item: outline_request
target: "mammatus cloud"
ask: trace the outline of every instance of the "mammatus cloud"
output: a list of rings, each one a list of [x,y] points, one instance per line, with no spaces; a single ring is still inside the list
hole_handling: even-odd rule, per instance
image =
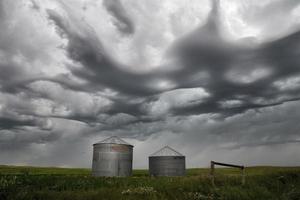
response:
[[[297,125],[287,122],[284,127],[293,126],[288,133],[281,133],[267,126],[268,133],[263,133],[266,126],[259,126],[260,120],[271,124],[276,117],[268,114],[274,110],[284,110],[298,103],[300,96],[300,31],[295,13],[300,4],[296,1],[266,1],[262,4],[221,1],[208,1],[198,15],[189,18],[199,18],[199,25],[187,30],[183,30],[191,21],[175,21],[181,11],[190,7],[177,7],[175,2],[133,2],[128,0],[89,2],[91,1],[79,1],[73,4],[67,1],[47,1],[43,4],[39,1],[24,1],[20,3],[1,0],[0,7],[0,37],[0,127],[0,141],[3,149],[14,144],[20,147],[32,144],[51,144],[55,142],[61,143],[77,138],[93,138],[97,136],[116,135],[142,140],[146,140],[164,135],[186,135],[181,144],[193,138],[205,147],[210,144],[234,150],[246,147],[287,145],[299,142]],[[162,9],[156,15],[169,22],[169,29],[151,29],[152,22],[146,10],[158,8]],[[275,35],[270,32],[276,24],[273,17],[290,24],[284,31]],[[116,55],[139,56],[139,62],[125,62]],[[242,30],[259,30],[260,34],[248,35]],[[286,114],[287,120],[293,122],[297,113]],[[224,133],[233,131],[231,142],[226,139]],[[158,60],[155,66],[149,66],[148,59]],[[242,36],[234,38],[230,33],[234,31]],[[275,15],[272,9],[285,11]],[[137,42],[151,38],[151,43]],[[234,21],[231,16],[238,16],[240,21]],[[142,16],[148,24],[140,24]],[[219,142],[215,143],[211,138],[218,138]],[[139,49],[139,52],[131,52],[131,49]],[[236,123],[242,123],[240,127],[236,129]],[[204,133],[195,134],[197,129]],[[200,4],[191,0],[190,4]],[[145,32],[143,26],[150,31]],[[165,48],[160,44],[168,44]],[[98,18],[102,23],[96,23]],[[278,121],[283,122],[282,116]],[[157,55],[146,59],[150,55]],[[61,124],[68,124],[65,128]],[[23,8],[18,12],[19,7]]]

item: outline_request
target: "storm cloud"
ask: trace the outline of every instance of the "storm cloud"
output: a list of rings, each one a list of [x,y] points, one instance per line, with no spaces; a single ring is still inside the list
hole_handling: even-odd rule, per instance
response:
[[[126,34],[130,34],[134,33],[134,24],[132,20],[129,16],[127,12],[124,8],[121,1],[119,0],[114,1],[104,0],[103,3],[104,5],[107,9],[112,15],[116,20],[116,22],[114,23],[118,29],[122,32]]]
[[[300,3],[294,0],[282,1],[234,1],[216,0],[199,2],[195,1],[132,1],[128,0],[108,1],[33,1],[25,0],[18,2],[0,0],[0,7],[0,70],[0,142],[3,155],[0,161],[4,163],[70,166],[89,166],[90,144],[112,134],[126,138],[140,150],[137,156],[136,167],[145,167],[145,157],[161,145],[169,144],[188,156],[197,153],[201,154],[187,162],[191,166],[203,165],[213,158],[222,159],[254,165],[266,164],[263,158],[268,157],[270,164],[286,165],[298,165],[300,160],[283,160],[274,161],[271,149],[283,145],[282,155],[292,154],[299,149],[299,131],[300,69],[300,34],[299,15]],[[43,154],[21,160],[22,153],[29,153],[41,148],[48,152],[45,159],[38,159]],[[60,149],[68,143],[72,150],[62,153],[60,158],[55,158],[55,148]],[[241,154],[249,148],[253,150],[249,155],[252,159],[245,159]],[[82,155],[82,159],[77,160],[70,155],[73,151]],[[15,154],[15,161],[8,157]],[[259,154],[265,150],[267,154]]]

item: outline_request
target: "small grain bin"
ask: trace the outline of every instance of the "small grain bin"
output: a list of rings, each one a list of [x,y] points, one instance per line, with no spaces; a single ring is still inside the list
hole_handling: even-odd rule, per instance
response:
[[[133,146],[129,144],[121,139],[115,136],[114,136],[97,143],[93,144],[93,150],[92,173],[93,176],[102,176],[111,177],[116,176],[120,177],[131,176],[132,172],[133,147]]]
[[[185,174],[185,156],[184,156],[170,147],[168,146],[163,147],[163,148],[149,156],[149,172],[151,176],[184,176]]]

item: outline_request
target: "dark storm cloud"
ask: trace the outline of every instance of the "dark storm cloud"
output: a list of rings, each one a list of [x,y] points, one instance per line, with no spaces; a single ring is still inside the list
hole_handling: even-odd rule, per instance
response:
[[[18,127],[27,126],[37,126],[37,123],[35,123],[35,120],[31,120],[27,119],[23,120],[12,119],[4,117],[0,117],[0,130],[3,129],[13,129]]]
[[[40,56],[38,52],[41,52],[41,50],[33,49],[30,47],[31,43],[23,40],[22,38],[25,37],[25,33],[18,31],[13,30],[17,28],[23,29],[23,27],[17,23],[12,27],[12,18],[11,14],[8,10],[14,11],[17,7],[14,3],[9,1],[1,0],[0,3],[0,25],[1,29],[0,36],[0,57],[1,55],[0,64],[0,91],[6,93],[16,94],[22,92],[29,92],[27,86],[30,83],[40,79],[38,72],[34,71],[29,71],[26,65],[36,57]]]
[[[23,42],[41,30],[22,21],[13,26],[14,18],[6,12],[14,2],[0,0],[0,50],[0,149],[8,152],[32,145],[39,150],[39,144],[51,143],[50,148],[56,148],[54,141],[60,144],[59,150],[73,147],[63,155],[67,158],[79,145],[74,146],[73,141],[108,135],[115,135],[142,140],[157,137],[160,143],[169,142],[170,134],[181,139],[175,142],[179,146],[189,147],[204,149],[211,145],[232,150],[262,146],[274,146],[280,144],[299,144],[298,106],[300,101],[300,32],[297,27],[284,36],[269,37],[265,40],[247,37],[237,41],[227,40],[222,29],[223,19],[222,4],[215,0],[205,24],[173,41],[165,55],[167,62],[150,70],[145,66],[129,66],[117,60],[105,37],[100,34],[99,28],[94,30],[92,24],[88,24],[88,17],[80,15],[94,8],[76,10],[77,2],[74,8],[60,2],[46,5],[34,0],[27,6],[36,12],[34,16],[45,17],[38,23],[45,23],[47,28],[42,34],[53,34],[55,39],[45,42],[46,36]],[[267,24],[274,18],[279,18],[293,11],[299,2],[292,0],[287,1],[273,1],[259,8],[255,7],[254,11],[241,13],[242,18],[251,24],[263,26],[263,32],[270,32],[275,23]],[[126,9],[121,0],[115,1],[104,0],[103,5],[110,15],[116,28],[127,37],[119,37],[125,40],[132,40],[137,33],[139,40],[143,39],[132,15]],[[24,29],[15,29],[23,25],[34,30],[25,36]],[[40,61],[47,58],[56,60],[50,65]],[[45,48],[57,40],[55,49]],[[134,70],[146,67],[145,71]],[[82,146],[90,145],[87,140]],[[64,163],[62,155],[58,160]],[[50,52],[41,55],[44,50]],[[165,139],[159,135],[167,135]],[[59,51],[63,54],[53,54]]]
[[[194,42],[189,42],[190,38],[184,40],[181,44],[181,50],[179,54],[184,62],[186,67],[195,72],[199,70],[207,71],[213,78],[204,87],[212,95],[205,104],[182,110],[182,112],[190,112],[197,113],[202,111],[207,112],[229,112],[238,113],[253,108],[269,106],[287,101],[299,99],[300,88],[296,87],[291,90],[283,91],[275,86],[276,81],[280,81],[286,79],[299,75],[300,69],[300,62],[298,58],[300,53],[300,33],[299,31],[280,39],[260,45],[259,47],[250,48],[221,43],[219,38],[211,38],[205,40],[199,41],[200,45]],[[228,101],[236,101],[237,99],[241,105],[222,107],[221,103]],[[255,73],[257,69],[256,77],[251,77],[251,73]],[[196,81],[194,86],[198,85]]]
[[[207,72],[211,78],[205,84],[201,84],[197,81],[183,85],[187,87],[196,86],[204,87],[211,95],[206,102],[190,107],[177,110],[176,114],[189,114],[206,113],[208,112],[230,114],[239,113],[249,109],[263,107],[281,103],[292,100],[298,100],[300,91],[299,87],[289,91],[282,91],[273,84],[277,81],[300,75],[300,63],[299,59],[300,53],[300,30],[282,38],[269,42],[263,43],[259,45],[254,45],[243,44],[244,40],[242,38],[240,44],[230,43],[222,39],[220,34],[217,13],[218,9],[216,5],[209,16],[206,24],[180,40],[173,47],[176,54],[185,67],[182,73],[188,77],[192,73],[196,73],[200,71]],[[235,105],[221,106],[226,102],[239,101],[239,105]],[[251,74],[258,70],[257,74],[251,78]]]
[[[91,87],[100,90],[108,87],[123,92],[136,95],[154,94],[156,91],[146,86],[146,81],[154,81],[155,78],[153,74],[138,75],[122,69],[122,67],[108,55],[101,42],[92,30],[91,31],[84,22],[77,23],[71,14],[68,16],[74,20],[69,21],[53,10],[48,10],[49,17],[57,26],[58,30],[62,35],[62,37],[67,37],[68,41],[67,51],[70,58],[77,62],[81,63],[84,68],[82,69],[73,69],[72,74],[91,83],[85,87]],[[76,32],[78,28],[83,33]],[[114,79],[110,78],[114,76]]]
[[[0,134],[5,136],[0,138],[0,149],[3,150],[18,151],[22,149],[23,149],[31,144],[43,144],[52,142],[56,141],[61,137],[61,133],[55,132],[51,132],[43,130],[39,130],[34,128],[27,129],[17,128],[16,129],[8,130],[0,130]],[[5,137],[6,136],[10,139],[6,139]]]
[[[174,70],[164,70],[163,66],[158,70],[154,70],[149,73],[136,73],[125,70],[126,67],[114,60],[112,55],[108,54],[101,41],[92,29],[83,21],[77,19],[69,8],[64,6],[67,16],[63,16],[56,11],[48,10],[49,19],[54,22],[58,32],[62,38],[66,38],[68,42],[66,49],[69,57],[77,63],[81,64],[82,68],[69,68],[74,76],[86,80],[85,84],[80,84],[66,76],[30,78],[23,80],[19,77],[31,77],[20,67],[12,64],[2,65],[3,74],[0,78],[1,90],[5,92],[16,93],[23,91],[34,94],[26,85],[39,80],[55,82],[69,89],[91,93],[110,88],[120,93],[117,97],[109,98],[113,103],[108,109],[92,115],[76,113],[60,116],[53,115],[48,116],[81,121],[89,124],[106,123],[97,116],[102,113],[112,116],[120,113],[124,113],[137,118],[127,123],[142,123],[160,120],[158,116],[152,116],[147,106],[160,101],[160,97],[169,90],[175,91],[179,88],[203,88],[210,95],[204,99],[182,102],[182,106],[171,106],[166,112],[175,115],[186,115],[206,113],[220,113],[226,116],[244,112],[250,109],[277,105],[289,101],[295,101],[299,99],[300,87],[287,90],[281,90],[275,85],[276,81],[282,81],[300,73],[299,50],[300,33],[296,32],[280,39],[258,45],[249,43],[246,39],[236,43],[232,43],[223,39],[220,31],[219,4],[215,0],[212,9],[205,25],[188,34],[174,43],[170,49],[168,56],[175,58],[182,68]],[[105,1],[105,6],[113,13],[117,13],[118,9],[123,10],[118,18],[125,15],[124,9],[120,2],[109,3]],[[166,89],[156,88],[155,83],[159,81],[171,81],[176,84]],[[138,97],[142,99],[135,102],[130,102],[131,97]],[[44,99],[49,97],[41,95]]]
[[[108,110],[104,111],[109,117],[122,112],[138,118],[129,123],[141,122],[155,119],[145,108],[145,104],[150,104],[159,100],[161,95],[169,89],[154,88],[156,81],[164,80],[173,81],[176,85],[171,89],[184,88],[195,88],[202,87],[210,96],[201,101],[179,107],[171,107],[168,112],[178,115],[185,115],[205,113],[219,113],[227,115],[231,115],[255,108],[259,108],[278,104],[288,101],[299,99],[299,87],[292,90],[282,91],[274,86],[275,82],[299,73],[299,31],[283,38],[259,45],[244,44],[243,40],[239,43],[231,43],[223,39],[220,32],[219,10],[218,1],[215,2],[204,26],[200,27],[193,32],[175,42],[170,51],[170,57],[174,56],[183,68],[166,72],[162,69],[144,74],[129,72],[112,58],[105,49],[100,39],[86,23],[77,19],[66,6],[67,18],[52,10],[48,10],[49,19],[54,22],[61,37],[69,40],[66,50],[70,58],[76,62],[81,64],[82,68],[71,69],[73,75],[88,81],[83,85],[77,84],[63,77],[49,78],[44,80],[56,82],[71,89],[89,92],[100,91],[107,87],[129,97],[111,99],[114,103]],[[19,66],[2,66],[5,76],[1,76],[2,90],[13,93],[25,90],[26,82],[22,82],[19,77],[29,77]],[[79,113],[63,116],[67,118],[92,124],[97,122],[104,123],[95,115],[83,115]],[[125,12],[118,12],[118,8],[125,11],[120,2],[109,3],[105,1],[104,4],[119,20],[126,19]],[[265,69],[269,72],[259,79],[260,74],[254,74],[254,78],[250,76],[254,69],[263,74]],[[130,103],[131,96],[143,97],[141,101]],[[194,76],[203,72],[207,74],[205,78]],[[120,16],[115,14],[120,13]]]
[[[104,0],[103,3],[103,4],[106,8],[111,14],[115,19],[114,25],[118,28],[118,30],[125,34],[133,34],[134,32],[135,27],[133,22],[132,20],[123,6],[122,2],[119,0],[112,1],[108,0]]]
[[[281,140],[279,141],[273,141],[263,142],[247,143],[243,143],[238,145],[230,146],[232,147],[227,147],[225,148],[230,150],[250,147],[269,146],[279,145],[286,144],[291,144],[295,143],[296,144],[300,143],[300,140]]]
[[[1,0],[0,3],[0,20],[3,16],[4,9],[3,6],[3,1]]]
[[[72,74],[88,81],[91,88],[99,88],[108,87],[122,93],[146,98],[143,102],[131,106],[123,102],[115,103],[115,110],[133,115],[143,114],[143,103],[151,102],[159,97],[160,93],[169,89],[160,90],[154,87],[156,80],[168,80],[177,84],[171,89],[182,88],[193,88],[200,87],[205,89],[210,95],[205,101],[201,101],[178,108],[170,109],[171,113],[177,114],[221,113],[227,115],[231,115],[251,109],[275,105],[299,99],[300,88],[284,91],[277,87],[275,83],[292,77],[300,73],[299,51],[300,39],[300,32],[296,32],[279,39],[257,45],[252,43],[246,38],[234,43],[224,40],[220,32],[219,3],[215,0],[206,24],[184,37],[175,42],[169,53],[170,57],[175,57],[182,67],[180,70],[166,71],[162,69],[145,74],[137,74],[127,71],[107,53],[98,37],[83,23],[75,20],[69,10],[69,20],[51,10],[48,11],[49,17],[56,25],[61,33],[66,35],[69,42],[66,50],[71,59],[82,64],[85,68],[73,70]],[[76,32],[74,27],[82,27],[86,27],[83,33]],[[207,73],[203,78],[200,73]]]
[[[22,91],[24,91],[28,90],[27,85],[28,84],[36,80],[36,78],[33,78],[31,74],[27,73],[21,66],[9,60],[10,61],[6,62],[0,63],[1,74],[0,75],[0,91],[7,93],[16,94]],[[6,56],[9,57],[9,55]]]

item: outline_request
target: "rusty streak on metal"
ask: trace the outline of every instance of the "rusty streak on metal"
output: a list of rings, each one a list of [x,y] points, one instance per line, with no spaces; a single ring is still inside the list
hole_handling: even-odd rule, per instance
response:
[[[111,148],[112,151],[119,152],[129,152],[130,150],[130,148],[124,145],[119,145],[115,144],[117,145],[112,145]]]

